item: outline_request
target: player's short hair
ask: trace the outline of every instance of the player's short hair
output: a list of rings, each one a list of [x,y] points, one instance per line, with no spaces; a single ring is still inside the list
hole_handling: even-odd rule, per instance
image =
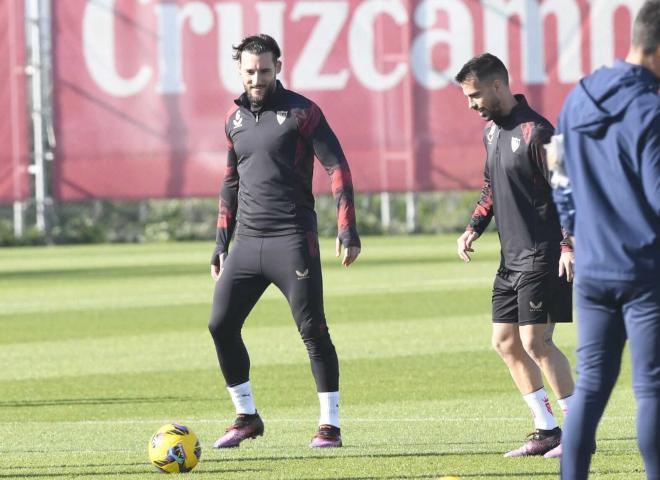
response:
[[[281,55],[281,51],[275,39],[266,34],[259,34],[246,37],[237,45],[232,47],[234,51],[232,59],[240,61],[242,52],[246,51],[253,54],[258,55],[265,53],[271,53],[273,56],[273,61],[276,63]]]
[[[660,45],[660,0],[647,0],[642,6],[635,19],[633,24],[632,41],[633,46],[641,49],[644,55],[653,54]]]
[[[484,83],[490,83],[499,78],[505,85],[509,85],[509,74],[507,69],[503,62],[497,57],[489,53],[484,53],[474,57],[464,64],[461,69],[455,77],[456,82],[460,84],[472,78]]]

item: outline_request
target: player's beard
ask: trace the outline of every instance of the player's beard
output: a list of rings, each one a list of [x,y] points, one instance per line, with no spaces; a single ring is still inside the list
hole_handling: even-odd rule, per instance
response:
[[[494,121],[501,118],[502,116],[501,102],[498,98],[494,97],[491,104],[479,111],[481,113],[483,112],[482,118],[483,118],[487,121],[493,120]]]
[[[276,85],[276,80],[274,79],[270,84],[266,85],[262,85],[263,89],[263,94],[260,96],[254,95],[252,92],[252,87],[245,86],[245,90],[247,97],[252,109],[258,109],[262,107],[266,102],[270,95],[275,91]]]

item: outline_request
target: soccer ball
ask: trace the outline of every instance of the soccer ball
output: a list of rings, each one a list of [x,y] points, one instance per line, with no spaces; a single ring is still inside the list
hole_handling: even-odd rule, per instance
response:
[[[149,459],[154,466],[161,471],[167,473],[174,473],[187,472],[193,469],[197,464],[201,456],[201,446],[195,434],[188,428],[182,425],[174,423],[162,426],[152,437],[148,445]]]

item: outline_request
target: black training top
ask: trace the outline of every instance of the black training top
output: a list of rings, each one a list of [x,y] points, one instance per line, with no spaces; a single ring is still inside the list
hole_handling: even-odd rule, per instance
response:
[[[222,188],[220,193],[216,252],[226,252],[237,222],[239,234],[255,236],[271,236],[302,232],[317,232],[317,225],[312,188],[314,156],[318,158],[331,178],[332,191],[337,204],[338,236],[344,247],[361,246],[356,227],[352,181],[349,167],[339,142],[318,106],[303,96],[285,89],[278,80],[276,88],[259,111],[253,112],[245,93],[235,100],[235,105],[228,111],[225,121],[225,131],[228,149],[227,162]]]
[[[501,244],[501,266],[514,271],[541,271],[556,267],[561,252],[572,250],[566,235],[562,231],[552,196],[544,146],[553,134],[554,128],[546,119],[530,108],[523,95],[515,95],[518,103],[506,117],[488,122],[485,128],[483,139],[487,154],[481,195],[467,229],[481,234],[495,215]]]

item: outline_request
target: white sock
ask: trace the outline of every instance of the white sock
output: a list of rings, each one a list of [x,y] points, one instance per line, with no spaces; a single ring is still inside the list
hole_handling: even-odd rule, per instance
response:
[[[549,400],[544,388],[542,387],[541,389],[523,396],[525,401],[531,410],[533,415],[535,427],[536,429],[551,430],[557,427],[558,425],[554,416],[552,410]]]
[[[325,424],[334,426],[338,428],[340,427],[339,418],[339,391],[334,392],[319,392],[318,394],[320,405],[320,412],[319,425],[323,425]]]
[[[250,382],[246,382],[232,387],[227,387],[237,414],[252,414],[257,413],[252,394]]]
[[[572,395],[559,399],[557,401],[564,416],[564,417],[568,414],[569,407],[572,401]]]

